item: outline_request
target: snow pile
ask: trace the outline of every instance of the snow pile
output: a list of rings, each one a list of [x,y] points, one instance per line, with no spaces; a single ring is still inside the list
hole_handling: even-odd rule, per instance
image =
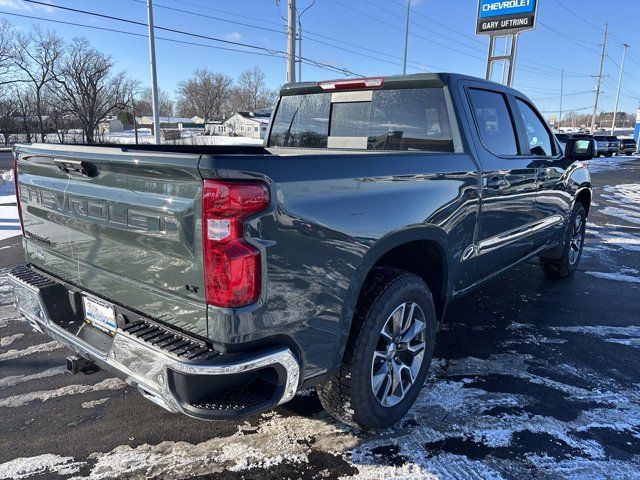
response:
[[[54,474],[59,475],[68,475],[77,473],[84,464],[84,462],[74,462],[72,457],[64,457],[48,453],[39,456],[26,458],[18,458],[0,465],[0,480],[11,479],[22,479],[38,475]]]

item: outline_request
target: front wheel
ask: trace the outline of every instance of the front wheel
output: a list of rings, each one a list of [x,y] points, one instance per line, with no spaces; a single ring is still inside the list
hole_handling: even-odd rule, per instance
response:
[[[563,255],[558,259],[540,258],[540,266],[545,273],[550,276],[560,278],[565,278],[571,276],[576,271],[580,261],[583,249],[586,227],[586,212],[583,204],[577,203],[574,209],[568,225],[565,232]]]
[[[385,428],[394,424],[403,417],[416,400],[428,371],[435,344],[436,317],[433,299],[428,287],[420,277],[405,271],[389,268],[380,268],[373,271],[371,278],[363,289],[353,321],[352,331],[345,352],[342,365],[338,374],[317,389],[320,400],[324,408],[337,419],[362,429]]]

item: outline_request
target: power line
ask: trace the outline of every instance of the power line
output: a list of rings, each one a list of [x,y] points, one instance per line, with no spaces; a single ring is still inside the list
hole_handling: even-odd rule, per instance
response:
[[[552,100],[560,97],[563,96],[563,97],[576,96],[588,94],[593,94],[595,90],[588,90],[584,91],[571,93],[563,93],[562,95],[558,95],[547,97],[530,98],[532,99],[530,100],[539,101]]]
[[[102,27],[75,22],[66,21],[30,15],[4,11],[0,11],[0,14],[48,22],[57,24],[61,24],[121,34],[147,39],[148,35],[144,34],[106,27]],[[285,58],[280,54],[276,54],[244,50],[227,47],[216,46],[197,42],[176,39],[167,37],[155,36],[156,40],[160,40],[172,43],[194,46],[226,51],[276,58]],[[332,68],[320,66],[305,60],[304,62],[309,65],[314,66],[318,68],[335,72],[342,72]]]
[[[484,62],[484,51],[476,48],[463,45],[465,48],[469,48],[476,52],[483,54],[479,55],[458,49],[415,33],[410,33],[411,36],[439,46],[443,48]],[[368,18],[389,27],[399,31],[404,31],[404,29],[398,26],[380,18],[358,9],[339,0],[331,0],[335,3],[360,15]],[[545,70],[535,67],[522,66],[521,69],[535,75],[541,75],[545,76],[552,75],[560,77],[560,70],[555,70],[547,65],[532,61],[522,60],[522,61],[542,66]],[[591,75],[571,72],[565,74],[566,77],[588,77]],[[399,16],[393,12],[378,5],[375,5],[390,14]],[[458,42],[455,38],[452,40]]]
[[[574,45],[584,49],[593,53],[600,53],[596,50],[591,48],[584,45],[585,42],[591,45],[599,45],[591,42],[586,42],[577,38],[573,37],[550,26],[549,26],[542,22],[538,20],[537,22],[539,25],[552,32],[564,39],[572,42]]]
[[[599,26],[587,20],[576,12],[576,9],[571,9],[565,5],[563,3],[561,0],[558,0],[557,3],[559,5],[566,10],[574,17],[579,19],[585,23],[586,24],[594,28],[599,32],[603,32],[601,26]]]
[[[561,70],[542,63],[527,59],[522,59],[519,61],[535,65],[540,66],[548,70],[550,72],[555,71],[559,77],[560,71]],[[480,41],[475,37],[466,34],[454,29],[448,28],[446,29],[456,34],[460,37],[466,38],[479,44],[485,47],[485,42]],[[379,5],[371,0],[364,0],[369,3],[386,12],[399,18],[403,18],[401,15]],[[415,9],[412,13],[442,28],[441,24],[437,22],[416,10]],[[452,37],[438,32],[437,35],[452,41],[459,43],[461,39]],[[486,53],[486,48],[482,49],[466,45],[461,45],[465,47],[480,53],[483,55]],[[414,21],[410,23],[430,32],[434,31]],[[388,0],[397,5],[404,7],[401,3],[396,0]],[[574,72],[564,72],[570,75],[584,75]]]
[[[485,42],[480,40],[476,37],[471,35],[466,34],[457,30],[455,30],[447,26],[446,30],[456,33],[460,36],[479,44],[485,47]],[[418,16],[431,23],[439,27],[440,28],[444,28],[440,23],[432,19],[427,16],[416,10],[415,9],[414,15]],[[402,3],[396,0],[387,0],[399,6],[404,7]]]
[[[404,20],[405,17],[376,3],[371,0],[365,0],[366,2],[387,13],[400,19]],[[458,45],[461,39],[452,37],[438,32],[438,36],[443,38],[457,43]],[[410,24],[427,31],[433,33],[432,30],[413,20],[410,23]],[[484,54],[486,51],[477,47],[473,47],[465,45],[460,45],[472,50],[477,51]],[[402,5],[401,4],[402,8],[406,8],[406,5]]]
[[[241,42],[217,38],[209,36],[156,25],[155,29],[208,40],[226,44],[259,50],[272,54],[278,54],[287,55],[282,51]],[[109,19],[131,24],[147,27],[146,23],[99,13],[51,4],[35,0],[21,0],[28,3],[43,5],[49,7],[97,17]],[[303,60],[317,66],[327,67],[344,74],[348,76],[363,76],[344,68],[331,65],[308,58],[302,57]]]
[[[281,34],[285,32],[283,29],[277,29],[268,27],[264,27],[260,26],[228,19],[226,19],[201,13],[198,13],[162,4],[154,3],[154,8],[159,8],[178,12],[211,19],[224,22],[243,26],[276,33]],[[134,2],[142,4],[146,4],[146,0],[131,0]]]
[[[185,14],[198,17],[203,17],[222,22],[239,25],[247,27],[281,34],[285,33],[285,29],[276,29],[252,24],[209,15],[188,10],[172,7],[162,4],[155,3],[153,7],[174,11]],[[394,65],[401,65],[400,62],[387,60],[376,56],[365,54],[340,46],[329,43],[329,42],[312,38],[313,36],[330,40],[335,40],[330,37],[325,36],[308,31],[304,31],[307,35],[307,40],[356,55]],[[347,45],[351,45],[361,49],[395,58],[395,56],[357,45],[346,42],[340,42]],[[137,3],[145,4],[145,0],[130,0]],[[421,65],[419,62],[411,61],[411,63]],[[255,20],[251,17],[243,17]],[[182,3],[191,3],[189,2],[179,2]],[[203,9],[207,7],[202,6]],[[416,68],[418,71],[420,68]]]
[[[574,108],[567,110],[567,113],[578,111],[587,110],[592,108],[594,106],[590,105],[589,106],[577,108]],[[557,113],[560,111],[558,110],[540,110],[541,113]]]
[[[307,30],[307,39],[313,42],[339,50],[392,65],[400,65],[398,61],[386,60],[379,57],[380,55],[396,60],[398,56],[372,49],[367,47],[331,37]],[[157,7],[195,16],[204,16],[214,20],[281,34],[286,31],[277,23],[243,15],[234,15],[243,18],[280,26],[281,29],[269,28],[210,15],[203,14],[189,10],[180,9],[161,4],[156,4]],[[544,67],[549,74],[558,76],[561,71],[548,65],[531,60],[524,59],[520,61]],[[229,14],[233,13],[223,10],[215,9],[210,7],[182,0],[176,0],[177,3],[189,5],[199,8]],[[413,60],[408,60],[419,67],[413,67],[416,70],[422,70],[424,66],[434,69],[445,69]],[[392,15],[402,19],[402,16],[393,11],[371,2],[371,0],[365,0],[373,5]],[[453,30],[457,34],[483,45],[484,43],[471,36],[466,35],[459,31]],[[344,47],[345,45],[376,54],[372,55],[363,54]],[[484,55],[484,50],[467,45],[462,46]],[[568,77],[590,76],[573,72],[566,72]],[[440,25],[426,16],[416,11],[417,15],[437,25]],[[435,43],[445,48],[451,48],[420,36],[418,38]],[[419,23],[414,21],[410,23],[426,30],[431,31]],[[541,76],[545,71],[538,69],[530,72]],[[459,42],[459,39],[438,34],[452,41]],[[399,29],[398,26],[383,22],[392,28]],[[381,21],[376,17],[368,15],[372,20]],[[138,3],[145,3],[144,0],[131,0]],[[395,0],[390,0],[397,5],[404,6]],[[343,45],[336,45],[329,42],[339,42]],[[350,8],[359,13],[365,14],[352,7]],[[465,53],[454,49],[460,53]]]
[[[264,23],[273,25],[282,26],[281,23],[248,16],[229,11],[212,8],[210,5],[204,5],[196,3],[183,0],[172,0],[176,3],[192,6],[199,8],[221,13],[228,14],[239,18],[243,18]]]

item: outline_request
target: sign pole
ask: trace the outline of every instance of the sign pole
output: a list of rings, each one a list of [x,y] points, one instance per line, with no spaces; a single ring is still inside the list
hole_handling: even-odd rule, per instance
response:
[[[508,77],[507,82],[507,86],[511,87],[513,86],[513,82],[515,71],[515,64],[517,49],[518,35],[520,34],[516,33],[511,36],[511,40],[510,57],[508,61],[509,63]]]
[[[495,37],[494,35],[490,35],[489,49],[488,54],[485,79],[490,81],[491,77],[491,72],[492,64],[491,59],[493,55],[493,52],[495,44]]]
[[[496,0],[479,0],[476,28],[476,34],[487,34],[490,38],[486,72],[486,79],[491,80],[493,63],[497,61],[508,62],[508,69],[504,69],[507,65],[503,64],[501,83],[506,83],[507,87],[513,85],[515,72],[515,62],[518,44],[519,32],[534,29],[536,24],[537,11],[539,0],[521,0],[510,2],[504,2]],[[496,49],[496,37],[505,37],[505,50],[503,54],[497,54]]]

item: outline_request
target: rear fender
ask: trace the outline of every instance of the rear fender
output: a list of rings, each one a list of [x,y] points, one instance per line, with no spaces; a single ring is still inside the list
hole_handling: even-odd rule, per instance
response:
[[[339,355],[343,355],[351,329],[352,322],[357,302],[366,279],[371,270],[384,255],[397,247],[413,241],[432,241],[438,245],[443,255],[443,292],[431,292],[435,295],[442,295],[444,302],[443,313],[446,309],[446,305],[451,295],[452,286],[451,277],[449,269],[452,264],[450,250],[445,232],[441,229],[432,225],[420,225],[401,229],[391,233],[376,241],[362,258],[353,275],[342,309],[340,332],[342,349]]]

